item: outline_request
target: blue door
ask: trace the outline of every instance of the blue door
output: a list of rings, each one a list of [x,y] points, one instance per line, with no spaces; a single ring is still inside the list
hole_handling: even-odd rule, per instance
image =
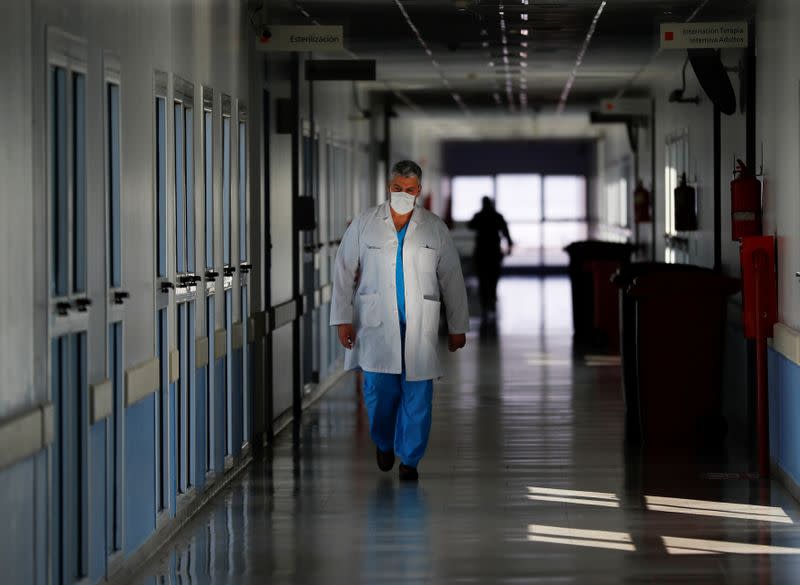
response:
[[[55,65],[48,70],[48,100],[49,110],[47,136],[49,155],[48,178],[50,226],[48,231],[49,273],[50,396],[54,406],[54,440],[50,453],[52,524],[52,584],[71,585],[89,575],[89,424],[88,417],[87,334],[91,302],[87,295],[86,204],[86,72]],[[100,507],[104,506],[104,498],[100,498]]]

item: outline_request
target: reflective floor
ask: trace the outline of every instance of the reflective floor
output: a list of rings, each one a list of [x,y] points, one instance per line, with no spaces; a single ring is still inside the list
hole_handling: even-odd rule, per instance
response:
[[[800,507],[783,488],[739,478],[748,466],[731,451],[701,454],[650,453],[624,448],[619,360],[608,356],[572,356],[569,283],[566,279],[505,279],[501,284],[501,311],[496,328],[476,328],[463,352],[447,358],[447,375],[435,387],[434,422],[429,451],[421,465],[419,486],[400,485],[395,473],[384,475],[377,470],[356,376],[351,375],[305,415],[301,428],[282,434],[264,461],[257,462],[178,535],[135,582],[143,584],[379,584],[383,583],[698,584],[797,584],[800,578]]]

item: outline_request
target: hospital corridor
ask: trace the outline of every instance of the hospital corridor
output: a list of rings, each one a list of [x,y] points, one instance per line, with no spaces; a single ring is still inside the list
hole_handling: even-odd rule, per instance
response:
[[[691,460],[666,451],[651,460],[639,449],[622,450],[623,409],[617,358],[599,355],[576,358],[573,354],[567,278],[509,278],[500,285],[501,312],[495,329],[472,333],[465,353],[447,361],[445,379],[436,385],[431,443],[418,485],[404,485],[376,471],[357,378],[349,373],[305,415],[301,428],[278,439],[263,461],[255,463],[188,526],[139,575],[136,583],[355,583],[666,583],[790,583],[798,567],[799,531],[793,527],[800,509],[790,494],[778,485],[769,490],[767,506],[755,504],[763,496],[746,480],[734,476],[748,466],[741,454],[699,453]]]
[[[6,0],[0,9],[0,562],[0,585],[795,585],[800,582],[800,85],[797,0]]]

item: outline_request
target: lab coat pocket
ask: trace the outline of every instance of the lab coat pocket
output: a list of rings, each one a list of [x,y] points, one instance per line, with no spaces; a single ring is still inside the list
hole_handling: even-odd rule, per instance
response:
[[[426,298],[423,301],[423,333],[427,336],[435,336],[438,334],[441,304],[442,302]]]
[[[359,318],[361,326],[366,328],[377,327],[381,325],[381,321],[379,313],[379,296],[376,292],[372,294],[363,294],[358,296],[359,304]]]
[[[427,246],[419,247],[418,253],[419,259],[419,267],[422,272],[436,272],[438,260],[438,250]]]

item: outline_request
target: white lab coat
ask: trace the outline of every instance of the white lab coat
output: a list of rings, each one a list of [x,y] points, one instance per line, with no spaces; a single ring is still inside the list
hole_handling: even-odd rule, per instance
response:
[[[398,240],[388,201],[359,215],[346,231],[336,256],[330,322],[332,326],[353,323],[356,334],[356,342],[352,350],[346,350],[345,369],[361,369],[372,372],[400,374],[402,370],[401,355],[401,339],[396,292],[396,263]],[[441,377],[441,368],[437,351],[441,301],[445,306],[449,334],[467,333],[469,325],[467,298],[459,257],[448,229],[439,217],[420,207],[415,207],[404,241],[403,264],[405,287],[406,321],[405,354],[406,378],[410,381],[430,380]]]

